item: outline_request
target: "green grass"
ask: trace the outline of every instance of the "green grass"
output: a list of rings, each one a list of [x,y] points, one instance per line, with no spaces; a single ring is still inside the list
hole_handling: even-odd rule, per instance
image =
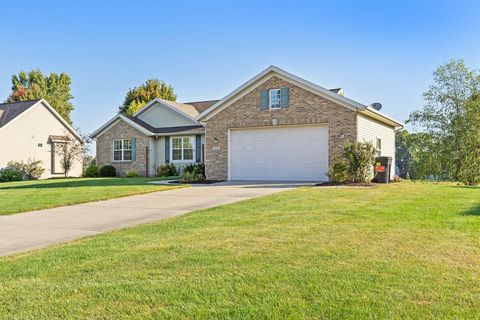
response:
[[[161,178],[80,178],[78,179],[60,179],[29,181],[0,183],[0,215],[4,215],[28,211],[82,203],[120,197],[137,194],[170,189],[175,187],[150,184],[145,183],[148,181],[161,180]]]
[[[291,319],[324,318],[339,319],[439,319],[480,318],[480,189],[446,184],[401,183],[371,188],[302,188],[252,200],[192,213],[160,222],[109,233],[40,251],[0,259],[0,318],[36,319],[135,318],[180,319],[184,318]]]

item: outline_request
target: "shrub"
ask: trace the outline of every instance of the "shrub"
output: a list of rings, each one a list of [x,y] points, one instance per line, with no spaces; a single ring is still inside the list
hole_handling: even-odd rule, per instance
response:
[[[7,168],[0,169],[0,182],[20,181],[24,179],[24,173],[21,171],[13,167],[5,167]]]
[[[201,174],[194,172],[190,172],[186,171],[185,173],[184,171],[180,179],[181,182],[189,183],[190,182],[198,182],[205,181],[205,177]]]
[[[157,170],[156,175],[158,177],[162,177],[177,176],[179,172],[178,171],[174,164],[170,163],[166,163],[161,165],[160,166]]]
[[[348,164],[346,160],[341,157],[336,157],[332,162],[330,166],[329,167],[327,175],[332,181],[337,182],[341,182],[341,183],[345,182],[349,180],[348,168]]]
[[[126,177],[139,177],[139,175],[137,171],[133,170],[128,170],[126,173]]]
[[[367,183],[371,181],[372,175],[372,167],[374,163],[375,159],[375,149],[372,143],[367,142],[367,143],[358,142],[350,143],[347,142],[344,147],[343,156],[346,160],[348,164],[348,170],[349,176],[352,182],[356,182]]]
[[[190,163],[192,164],[187,164],[183,169],[183,173],[187,172],[190,173],[194,173],[201,176],[205,177],[205,165],[202,163]]]
[[[34,180],[39,179],[44,172],[45,170],[42,166],[42,161],[28,158],[27,162],[19,161],[11,161],[6,165],[10,168],[12,168],[23,173],[23,179],[29,180],[34,179]]]
[[[116,170],[114,166],[110,165],[105,165],[101,167],[99,171],[99,176],[102,177],[115,177],[116,175]]]
[[[89,165],[85,170],[84,176],[87,177],[98,177],[99,173],[98,167],[94,165]]]
[[[352,143],[347,142],[344,146],[344,150],[341,157],[334,160],[330,166],[327,174],[333,181],[340,182],[354,182],[367,183],[371,180],[373,172],[372,170],[375,159],[375,149],[371,143],[356,142]]]

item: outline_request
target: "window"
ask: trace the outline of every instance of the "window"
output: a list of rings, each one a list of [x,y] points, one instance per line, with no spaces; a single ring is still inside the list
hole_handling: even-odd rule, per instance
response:
[[[377,138],[376,141],[376,156],[378,157],[382,156],[381,155],[382,142],[381,139]]]
[[[272,109],[279,109],[281,108],[280,104],[281,96],[281,90],[279,89],[271,89],[269,92],[269,108]]]
[[[171,137],[171,157],[172,161],[193,161],[194,159],[193,137]]]
[[[40,148],[43,147],[43,143],[39,143],[36,145]]]
[[[132,159],[132,144],[130,139],[117,139],[113,140],[113,160],[116,161],[131,161]]]

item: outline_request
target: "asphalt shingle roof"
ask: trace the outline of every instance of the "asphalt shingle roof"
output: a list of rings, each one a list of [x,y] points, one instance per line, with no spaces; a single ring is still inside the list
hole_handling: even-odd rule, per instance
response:
[[[209,100],[207,101],[202,101],[190,102],[186,102],[185,104],[193,106],[197,111],[199,113],[201,113],[219,101],[220,100]]]
[[[152,133],[161,134],[175,133],[189,131],[203,130],[204,127],[201,125],[183,126],[169,127],[164,127],[156,128],[152,126],[138,118],[133,116],[125,115],[127,118],[139,125],[143,127]]]
[[[6,125],[25,111],[41,100],[39,99],[35,100],[23,101],[18,102],[4,103],[0,103],[0,128]]]

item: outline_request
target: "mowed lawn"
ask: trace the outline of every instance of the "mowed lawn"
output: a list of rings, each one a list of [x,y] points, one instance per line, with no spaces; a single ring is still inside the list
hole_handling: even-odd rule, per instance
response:
[[[265,197],[192,213],[160,222],[109,233],[61,246],[11,257],[0,258],[0,319],[83,319],[87,318],[118,319],[128,318],[185,319],[218,318],[227,319],[295,319],[318,318],[343,319],[437,319],[480,318],[480,189],[449,184],[401,183],[370,188],[354,187],[350,188],[306,187]]]
[[[170,186],[165,186],[145,183],[152,180],[159,180],[160,178],[80,178],[76,179],[60,179],[29,181],[0,183],[0,215],[10,214],[28,211],[62,206],[126,196],[137,194],[170,189],[176,187]]]

